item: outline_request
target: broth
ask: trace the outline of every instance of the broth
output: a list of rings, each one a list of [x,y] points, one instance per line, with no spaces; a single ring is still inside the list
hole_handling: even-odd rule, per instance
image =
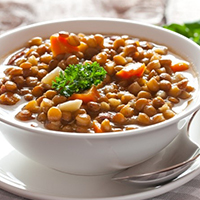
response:
[[[37,127],[39,124],[50,130],[64,131],[68,132],[95,133],[123,131],[140,128],[168,120],[184,110],[192,99],[194,93],[197,86],[198,82],[191,64],[178,56],[170,52],[166,46],[157,44],[125,35],[104,35],[98,34],[90,35],[69,33],[62,31],[51,36],[50,39],[43,39],[39,37],[32,38],[28,42],[27,46],[15,52],[3,61],[5,67],[0,74],[0,101],[3,109],[12,109],[16,119],[25,122],[30,121],[31,126]],[[69,76],[64,87],[60,87],[57,77],[64,78],[60,76],[60,72],[64,74],[66,69],[70,72],[71,68],[75,71],[79,65],[79,71],[84,71],[84,79],[81,83],[80,72],[76,77],[71,84]],[[92,81],[98,81],[98,84],[92,84],[83,88],[83,83]],[[99,72],[91,73],[94,68]],[[91,71],[85,71],[87,67]],[[73,92],[72,89],[77,88]]]

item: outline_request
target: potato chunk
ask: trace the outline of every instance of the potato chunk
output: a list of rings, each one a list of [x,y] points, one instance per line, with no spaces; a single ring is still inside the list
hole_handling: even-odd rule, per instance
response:
[[[42,82],[46,84],[52,85],[52,81],[55,81],[55,78],[58,77],[61,71],[63,72],[63,70],[59,67],[57,67],[49,73],[44,76],[41,81]]]
[[[75,100],[71,100],[58,105],[58,108],[62,111],[74,112],[75,111],[79,109],[82,104],[82,100],[77,99]]]

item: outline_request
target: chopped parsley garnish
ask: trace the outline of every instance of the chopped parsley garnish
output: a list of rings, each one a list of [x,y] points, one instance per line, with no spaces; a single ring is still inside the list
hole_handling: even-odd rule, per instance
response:
[[[52,82],[52,88],[56,90],[61,94],[67,97],[71,96],[74,93],[82,92],[85,90],[89,89],[93,85],[97,85],[103,81],[106,75],[107,71],[96,62],[94,62],[90,64],[89,63],[73,65],[69,65],[64,71],[65,72],[60,72],[59,76],[55,78],[57,79],[56,80]]]

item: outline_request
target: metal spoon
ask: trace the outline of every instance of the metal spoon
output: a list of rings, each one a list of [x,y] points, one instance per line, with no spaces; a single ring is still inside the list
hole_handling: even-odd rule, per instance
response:
[[[150,159],[142,163],[127,169],[115,175],[111,180],[119,181],[123,181],[131,183],[136,185],[148,187],[146,186],[154,186],[161,185],[174,179],[188,169],[195,161],[200,155],[200,147],[193,143],[188,136],[190,124],[196,113],[191,117],[191,118],[187,126],[185,126],[187,130],[182,132],[164,149],[156,155]]]

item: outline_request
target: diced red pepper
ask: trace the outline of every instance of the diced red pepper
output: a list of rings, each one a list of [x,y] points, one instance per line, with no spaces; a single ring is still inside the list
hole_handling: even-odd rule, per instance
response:
[[[53,53],[53,55],[54,57],[60,54],[69,53],[76,52],[80,49],[78,47],[70,45],[68,42],[66,37],[64,37],[60,36],[57,32],[56,34],[54,34],[50,37],[51,49]]]
[[[184,71],[188,69],[189,69],[189,64],[186,62],[181,62],[183,61],[176,63],[172,65],[171,66],[172,71],[175,72],[180,71]]]
[[[87,91],[83,93],[75,93],[68,99],[79,99],[83,101],[85,103],[87,103],[91,101],[95,101],[96,102],[99,96],[99,92],[97,90],[95,86],[94,86]]]
[[[97,120],[93,120],[93,122],[92,126],[96,134],[97,133],[101,133],[104,131],[101,129],[101,125]]]
[[[143,63],[139,63],[139,62],[137,63],[130,63],[128,64],[124,67],[120,71],[116,73],[117,76],[124,79],[127,79],[134,76],[139,77],[141,77],[143,74],[146,68],[145,64]]]

